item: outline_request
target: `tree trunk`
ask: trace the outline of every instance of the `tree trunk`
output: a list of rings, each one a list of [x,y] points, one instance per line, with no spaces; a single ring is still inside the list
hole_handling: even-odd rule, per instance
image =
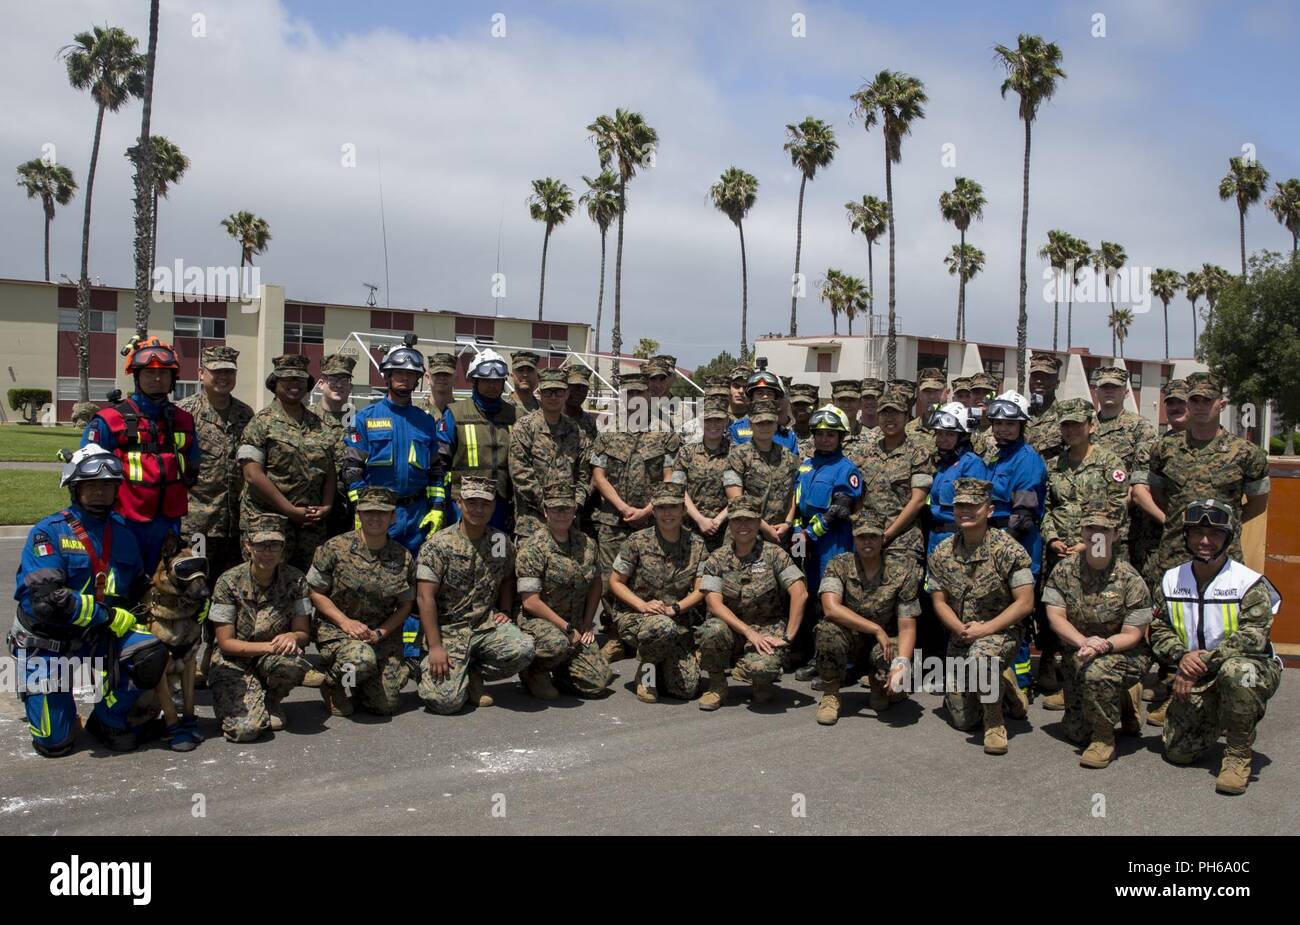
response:
[[[607,230],[601,230],[601,254],[600,277],[596,323],[595,351],[597,355],[593,357],[595,372],[599,377],[600,360],[599,356],[600,348],[600,338],[602,326],[603,296],[605,277],[606,255],[606,242]]]
[[[1244,228],[1245,208],[1239,208],[1239,235],[1240,243],[1241,273],[1244,281],[1247,272],[1246,261],[1246,254]]]
[[[1053,332],[1053,345],[1052,349],[1054,354],[1058,352],[1059,344],[1059,287],[1064,274],[1058,273],[1054,290],[1054,309]],[[1053,266],[1053,270],[1058,269]]]
[[[743,224],[738,221],[737,226],[739,231],[742,265],[742,317],[740,347],[741,359],[742,363],[747,352],[747,270],[745,244],[743,232]]]
[[[833,335],[838,336],[838,314],[833,304],[831,307],[833,326]]]
[[[1165,351],[1164,356],[1167,361],[1170,355],[1169,348],[1168,325],[1168,300],[1162,300],[1163,305],[1164,325],[1164,343]]]
[[[964,319],[965,253],[964,249],[965,229],[960,229],[959,268],[959,298],[957,312],[956,341],[964,341]]]
[[[846,313],[846,317],[848,328],[848,336],[852,338],[852,323],[853,317]]]
[[[547,253],[552,226],[548,222],[545,233],[541,267],[541,273],[539,289],[539,299],[538,320],[543,321],[543,306]]]
[[[1019,392],[1024,393],[1026,380],[1027,322],[1027,308],[1026,304],[1027,286],[1026,268],[1027,252],[1027,228],[1029,209],[1029,190],[1031,143],[1031,120],[1025,119],[1025,134],[1022,195],[1022,218],[1020,244],[1019,304],[1017,330],[1017,383]]]
[[[1116,351],[1116,345],[1117,341],[1115,323],[1115,311],[1113,298],[1110,303],[1112,308],[1111,316],[1109,320],[1112,331],[1112,358],[1118,355]]]
[[[888,221],[889,251],[888,271],[889,283],[887,350],[887,367],[889,380],[896,378],[896,361],[897,347],[896,342],[895,229],[892,193],[892,173],[888,145],[886,140],[886,158],[885,162]]]
[[[1072,347],[1072,313],[1073,291],[1073,279],[1071,279],[1071,286],[1068,298],[1067,311],[1067,353]]]
[[[158,202],[159,196],[155,185],[153,196],[152,223],[151,238],[149,257],[150,272],[157,268],[156,258],[156,250],[158,215]]]
[[[874,279],[873,256],[873,243],[869,238],[868,243],[869,289],[870,301],[867,320],[868,330],[864,333],[864,337],[868,339],[873,335],[873,319],[875,302],[874,301]]]
[[[51,217],[47,208],[45,216],[44,229],[44,278],[46,282],[50,282],[50,233]]]
[[[614,302],[614,313],[611,344],[612,352],[615,356],[612,382],[615,390],[619,389],[621,366],[618,358],[621,354],[622,339],[621,334],[621,270],[624,241],[625,187],[626,180],[620,172],[619,199],[618,232],[616,246],[616,260]]]
[[[1197,319],[1195,302],[1191,301],[1191,309],[1193,325],[1193,357],[1199,359],[1199,337],[1197,329]]]
[[[142,121],[139,142],[139,155],[135,176],[135,238],[134,242],[135,282],[134,304],[136,333],[142,337],[147,335],[150,311],[150,249],[153,224],[152,210],[155,188],[153,147],[150,139],[152,99],[158,32],[159,0],[151,0],[150,21],[142,112]]]
[[[800,268],[802,228],[802,212],[807,178],[807,174],[802,175],[798,205],[795,265],[794,274],[795,278],[792,282],[792,296],[789,335],[792,337],[797,335],[797,316],[798,280]]]
[[[78,293],[78,351],[79,401],[84,403],[89,401],[88,371],[89,361],[89,322],[90,298],[88,270],[90,229],[94,181],[100,145],[105,106],[99,105],[98,110],[90,166],[87,179],[83,223],[83,235]]]

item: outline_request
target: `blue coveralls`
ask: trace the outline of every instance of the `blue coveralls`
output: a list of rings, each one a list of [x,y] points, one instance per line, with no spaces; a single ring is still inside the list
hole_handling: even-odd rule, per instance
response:
[[[457,448],[457,425],[450,405],[438,422],[437,436],[440,461],[454,460]],[[488,525],[507,533],[511,505],[498,502]],[[475,390],[470,398],[486,416],[495,416],[504,400],[488,401]],[[441,503],[445,510],[443,527],[452,525],[460,519],[460,512],[449,493],[445,493]],[[446,480],[444,488],[449,485],[450,473],[443,473]]]
[[[438,420],[414,404],[398,405],[386,397],[357,412],[347,436],[348,455],[364,464],[363,478],[348,485],[349,496],[354,504],[362,487],[382,487],[390,489],[397,495],[396,521],[389,530],[389,535],[416,556],[426,536],[427,526],[421,525],[436,503],[444,498],[444,487],[436,476]]]
[[[805,563],[809,594],[817,601],[821,573],[834,556],[854,549],[850,519],[839,519],[827,525],[825,515],[834,494],[845,494],[855,503],[862,495],[862,478],[857,466],[837,450],[832,453],[817,452],[801,464],[796,479],[796,528],[804,533],[807,551]]]
[[[20,609],[14,628],[52,641],[51,646],[11,646],[25,687],[18,694],[23,700],[33,742],[48,750],[58,750],[75,735],[77,710],[72,687],[75,678],[62,658],[103,659],[93,713],[105,726],[124,730],[132,707],[143,692],[132,681],[126,670],[118,670],[114,663],[143,646],[156,643],[155,636],[137,627],[118,640],[108,628],[117,608],[127,608],[132,602],[129,597],[145,576],[141,552],[129,524],[117,512],[99,520],[75,504],[65,510],[46,517],[33,526],[22,551],[14,595]],[[48,580],[71,590],[76,597],[76,609],[70,617],[35,616],[28,580],[37,583]],[[105,529],[111,530],[111,547],[102,600],[95,600],[96,581],[90,558],[67,518],[68,513],[81,523],[97,557],[103,554]]]
[[[964,452],[953,462],[941,468],[937,467],[930,490],[929,499],[930,518],[927,548],[927,559],[940,542],[955,531],[955,518],[953,507],[955,483],[958,478],[969,477],[992,482],[992,474],[980,456],[970,447],[969,443],[964,443]]]
[[[752,429],[748,415],[733,421],[729,426],[728,431],[732,445],[735,446],[750,442],[752,438]],[[784,426],[778,426],[773,437],[773,442],[788,449],[794,455],[799,456],[799,439],[791,428]]]
[[[161,557],[161,550],[165,537],[169,534],[180,534],[181,518],[170,518],[159,515],[148,521],[125,520],[126,528],[132,533],[142,554],[146,577],[152,575]],[[81,439],[81,447],[94,443],[115,454],[118,448],[112,439],[103,420],[97,416],[87,424]],[[156,401],[137,391],[129,396],[145,416],[156,422],[162,417],[164,406],[171,404],[170,400]],[[197,473],[202,460],[197,432],[185,454],[186,473]]]

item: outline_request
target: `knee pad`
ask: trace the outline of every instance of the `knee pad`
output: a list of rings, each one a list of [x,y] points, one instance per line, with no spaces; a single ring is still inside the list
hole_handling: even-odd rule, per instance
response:
[[[75,736],[69,738],[59,745],[51,746],[40,742],[34,739],[32,741],[33,747],[37,754],[49,758],[56,758],[64,756],[72,752],[75,746]]]
[[[165,674],[169,658],[168,650],[162,642],[156,640],[136,647],[121,657],[120,664],[124,675],[141,690],[153,690]]]

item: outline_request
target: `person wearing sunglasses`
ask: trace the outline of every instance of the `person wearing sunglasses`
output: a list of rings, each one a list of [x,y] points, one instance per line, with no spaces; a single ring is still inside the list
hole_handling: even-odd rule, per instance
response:
[[[114,506],[134,535],[143,555],[146,573],[151,574],[159,562],[163,541],[168,533],[179,534],[182,520],[189,510],[188,493],[197,480],[202,461],[195,420],[190,412],[172,403],[169,397],[179,376],[180,364],[174,348],[155,337],[134,337],[123,350],[125,372],[135,379],[132,394],[124,400],[116,390],[108,396],[108,403],[87,423],[80,445],[96,444],[112,452],[122,463],[125,478]]]
[[[1244,565],[1230,553],[1239,524],[1231,506],[1212,496],[1193,500],[1178,514],[1186,559],[1165,572],[1153,595],[1153,619],[1150,629],[1150,643],[1159,662],[1177,669],[1162,734],[1165,758],[1176,765],[1192,764],[1215,745],[1222,733],[1226,742],[1215,789],[1222,794],[1242,794],[1249,784],[1257,727],[1282,678],[1281,664],[1270,641],[1271,626],[1282,600],[1267,578]]]

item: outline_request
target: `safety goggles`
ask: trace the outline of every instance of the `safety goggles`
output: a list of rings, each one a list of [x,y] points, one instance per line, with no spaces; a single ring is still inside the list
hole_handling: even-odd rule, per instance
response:
[[[1024,420],[1024,413],[1020,407],[1008,400],[995,400],[988,405],[987,416],[993,420]]]
[[[208,577],[208,561],[206,557],[196,556],[188,556],[175,559],[170,566],[170,570],[173,576],[180,581],[185,582],[201,576],[205,578]]]
[[[1207,526],[1224,529],[1231,529],[1231,514],[1220,505],[1205,504],[1193,504],[1187,510],[1184,520],[1184,526]]]
[[[96,455],[79,461],[74,468],[67,481],[74,482],[103,479],[108,480],[124,480],[124,473],[121,461],[116,456],[106,455]]]
[[[834,412],[828,411],[817,411],[811,417],[809,423],[810,429],[817,430],[827,430],[839,432],[844,432],[846,429],[842,421]]]
[[[493,379],[506,379],[508,371],[505,362],[493,360],[478,365],[474,370],[472,378]]]
[[[930,425],[931,429],[939,431],[951,431],[960,433],[964,433],[965,429],[961,424],[955,415],[945,412],[935,412],[930,419]]]
[[[179,365],[175,352],[171,348],[160,346],[151,346],[137,350],[131,358],[132,364],[135,368],[145,368],[156,367],[173,368]]]

